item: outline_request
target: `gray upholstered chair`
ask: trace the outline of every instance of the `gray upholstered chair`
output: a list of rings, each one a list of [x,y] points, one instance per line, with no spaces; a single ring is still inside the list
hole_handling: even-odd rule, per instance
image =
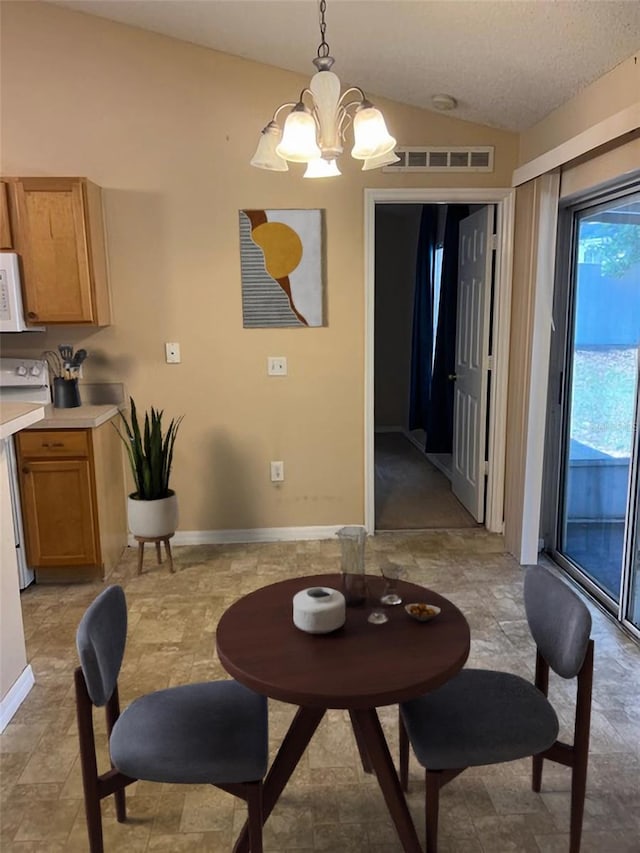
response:
[[[126,820],[125,787],[138,779],[158,782],[212,784],[247,801],[251,853],[262,853],[262,782],[268,762],[268,731],[267,700],[232,680],[178,686],[145,695],[133,702],[120,714],[117,682],[125,649],[127,629],[127,607],[124,592],[120,586],[110,586],[97,597],[84,614],[77,631],[76,640],[81,666],[75,670],[76,701],[87,826],[91,853],[103,853],[103,843],[100,800],[114,794],[118,822]],[[105,707],[112,768],[103,774],[98,774],[93,724],[93,706]]]
[[[425,798],[427,853],[437,853],[439,789],[469,766],[483,766],[533,756],[532,788],[540,792],[544,758],[572,767],[570,845],[571,853],[579,852],[585,798],[590,722],[593,663],[593,642],[590,638],[591,616],[586,606],[570,588],[551,572],[541,567],[532,567],[525,572],[524,603],[530,630],[537,647],[535,686],[519,676],[497,671],[465,669],[436,691],[400,705],[400,781],[406,792],[408,784],[409,740],[418,761],[425,769]],[[577,695],[573,745],[558,742],[558,718],[547,698],[549,667],[566,680],[577,676]]]

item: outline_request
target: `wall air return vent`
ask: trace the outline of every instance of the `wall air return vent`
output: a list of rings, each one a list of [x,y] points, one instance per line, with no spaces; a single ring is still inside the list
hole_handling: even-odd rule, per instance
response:
[[[494,147],[490,146],[460,147],[400,147],[395,150],[396,155],[400,158],[399,162],[383,167],[382,171],[387,172],[493,172]]]

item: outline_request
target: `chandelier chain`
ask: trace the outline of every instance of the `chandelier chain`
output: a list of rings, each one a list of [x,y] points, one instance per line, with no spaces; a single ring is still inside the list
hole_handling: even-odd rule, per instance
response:
[[[326,9],[326,0],[320,0],[319,5],[319,24],[320,28],[321,42],[317,50],[317,57],[328,57],[330,53],[329,45],[325,39],[326,27],[325,15]]]

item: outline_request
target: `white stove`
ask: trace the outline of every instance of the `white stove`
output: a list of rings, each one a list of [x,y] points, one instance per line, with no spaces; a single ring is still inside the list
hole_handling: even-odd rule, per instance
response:
[[[0,359],[0,405],[4,402],[31,402],[46,405],[51,403],[51,393],[48,364],[44,359],[13,358],[5,357]],[[24,545],[24,533],[23,529],[16,455],[12,437],[5,439],[9,471],[9,480],[20,589],[24,589],[34,581],[34,571],[27,565]]]
[[[51,403],[51,394],[48,364],[46,360],[40,359],[16,358],[5,357],[0,359],[0,401],[29,402],[47,404]]]

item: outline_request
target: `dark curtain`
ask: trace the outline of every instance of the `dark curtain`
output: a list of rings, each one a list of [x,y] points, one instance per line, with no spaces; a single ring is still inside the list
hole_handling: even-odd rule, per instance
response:
[[[427,433],[425,451],[436,453],[451,453],[453,444],[453,415],[455,382],[448,378],[455,373],[455,352],[457,301],[459,234],[459,222],[470,214],[468,205],[448,205],[447,209],[443,242],[443,252],[439,307],[434,364],[430,392],[430,399],[425,428]]]
[[[424,205],[422,209],[417,250],[412,338],[411,373],[409,423],[409,429],[426,429],[429,406],[432,366],[433,336],[433,290],[437,233],[437,205]]]

